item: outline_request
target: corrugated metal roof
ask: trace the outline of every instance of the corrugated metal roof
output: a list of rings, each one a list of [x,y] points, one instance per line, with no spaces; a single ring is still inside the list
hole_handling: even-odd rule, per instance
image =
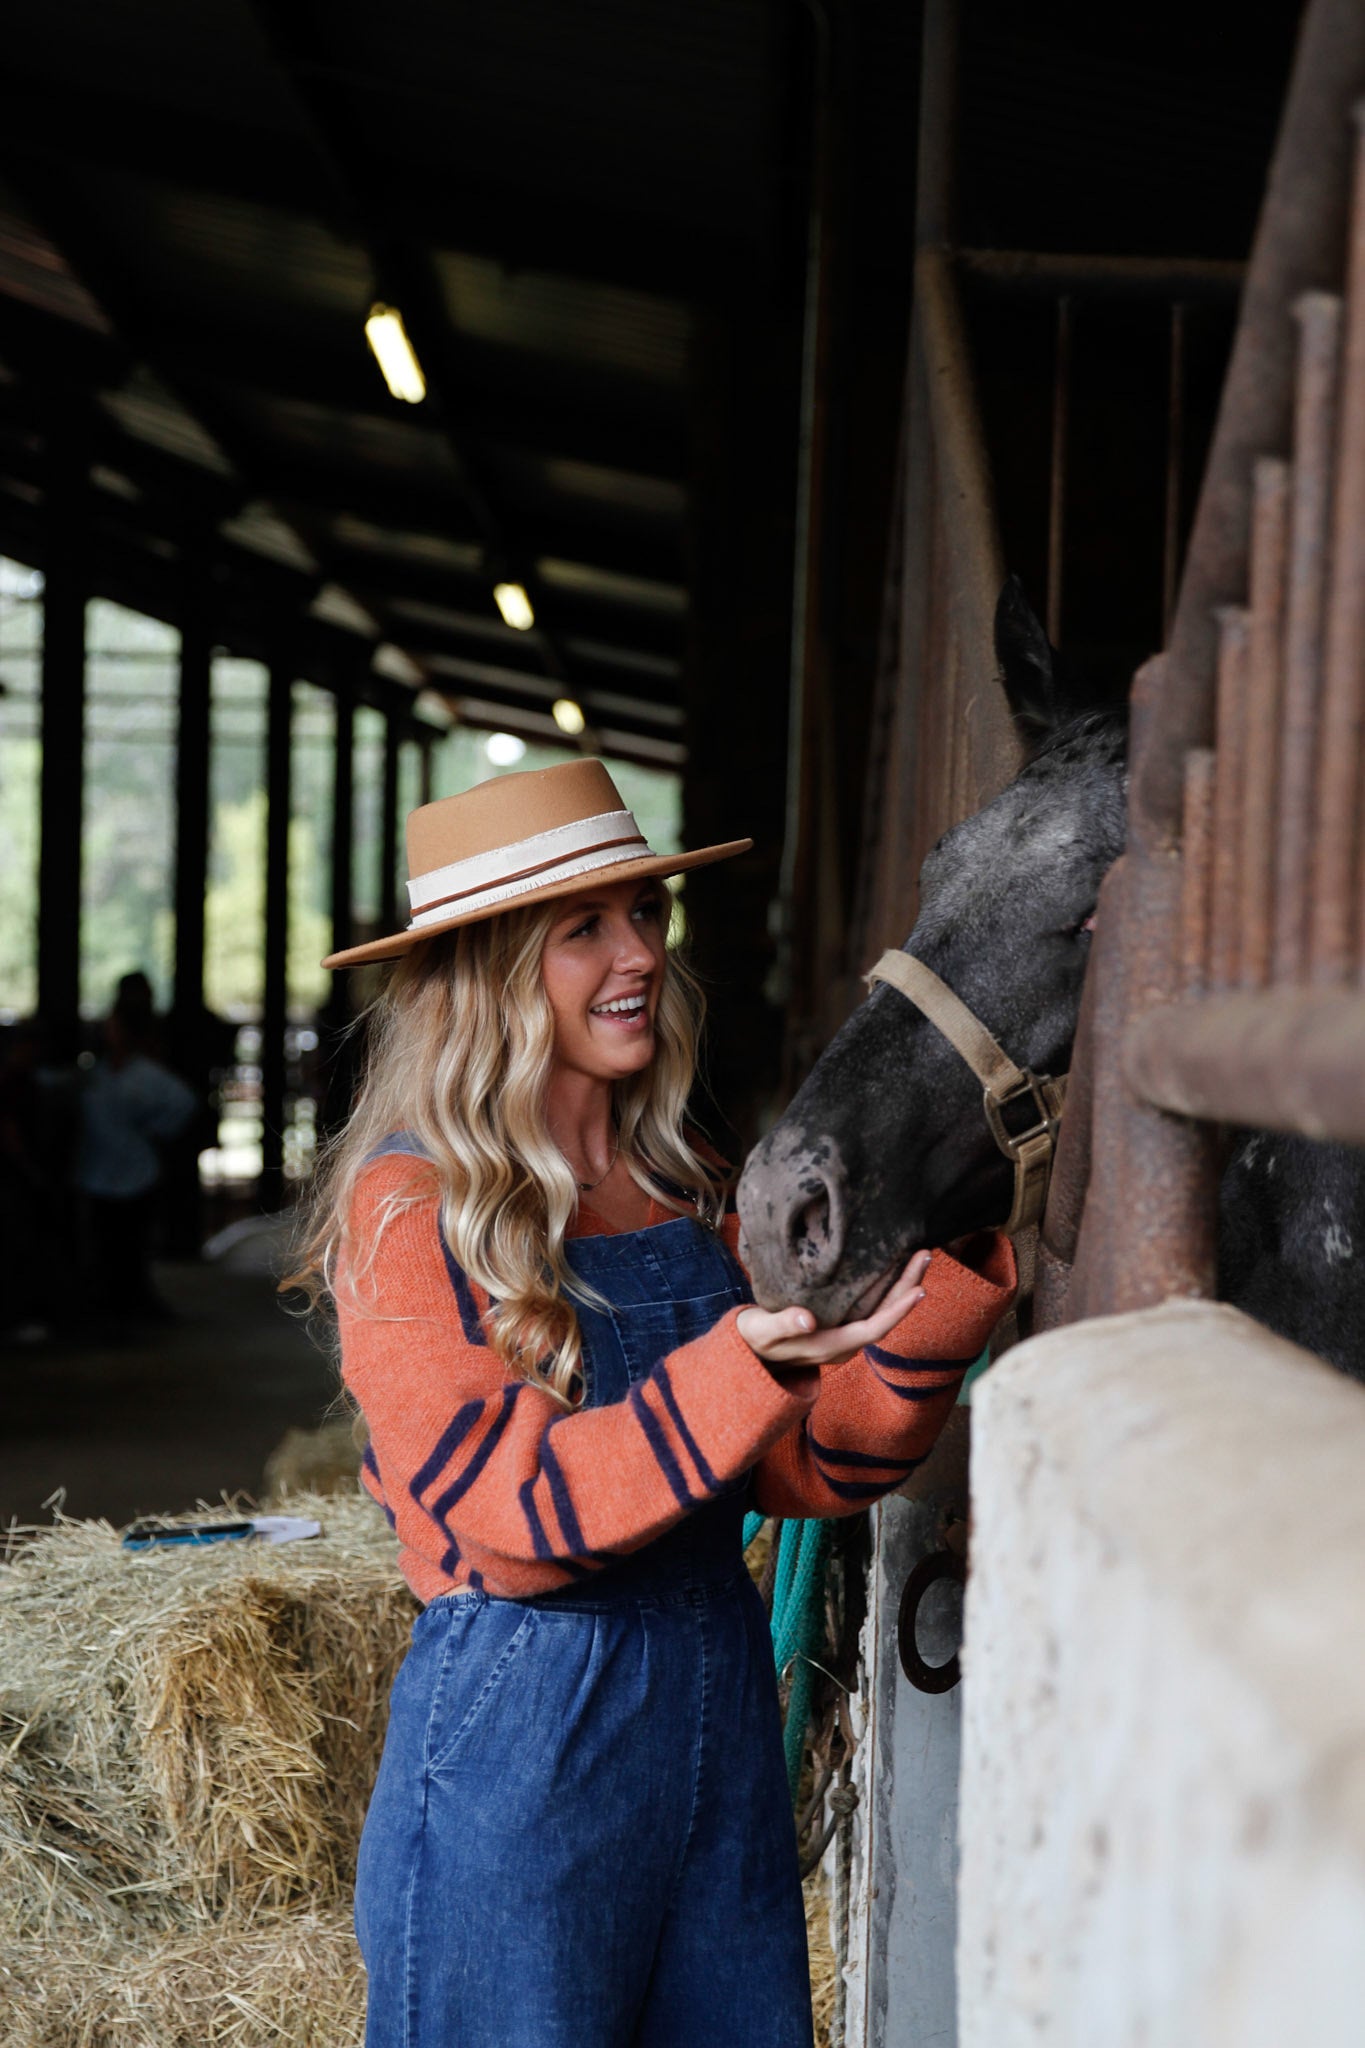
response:
[[[225,476],[233,475],[233,464],[219,444],[149,368],[139,368],[122,388],[101,394],[100,405],[134,442],[139,442],[196,467]]]
[[[60,252],[15,207],[0,186],[0,295],[92,332],[108,335],[112,325],[94,297],[83,287]]]

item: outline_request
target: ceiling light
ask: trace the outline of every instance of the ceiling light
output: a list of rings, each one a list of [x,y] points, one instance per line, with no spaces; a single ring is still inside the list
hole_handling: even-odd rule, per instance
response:
[[[553,716],[558,727],[567,734],[576,736],[584,731],[586,724],[585,716],[580,706],[573,699],[563,698],[554,702],[552,708]]]
[[[399,309],[375,302],[364,325],[366,337],[390,392],[395,398],[408,403],[417,403],[426,396],[426,382],[406,332]]]
[[[534,612],[525,588],[517,583],[503,582],[494,585],[493,596],[505,624],[517,630],[529,630],[534,624]]]

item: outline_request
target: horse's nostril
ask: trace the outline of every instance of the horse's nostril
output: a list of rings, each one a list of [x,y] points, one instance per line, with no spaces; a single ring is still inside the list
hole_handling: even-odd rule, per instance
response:
[[[795,1208],[788,1228],[790,1248],[799,1268],[806,1269],[823,1264],[829,1253],[831,1230],[829,1193],[823,1186]]]

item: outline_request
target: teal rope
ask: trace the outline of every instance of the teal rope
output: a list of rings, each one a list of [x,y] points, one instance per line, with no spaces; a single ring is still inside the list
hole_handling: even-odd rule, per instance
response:
[[[788,1702],[782,1737],[792,1800],[796,1801],[812,1698],[816,1656],[823,1644],[825,1576],[832,1532],[827,1520],[783,1520],[780,1533],[771,1626],[775,1662],[779,1675],[789,1672]],[[749,1514],[743,1523],[745,1548],[761,1528],[764,1517]]]

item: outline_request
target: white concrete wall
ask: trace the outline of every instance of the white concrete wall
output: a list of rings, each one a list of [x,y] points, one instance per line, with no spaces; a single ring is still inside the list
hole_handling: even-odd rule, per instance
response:
[[[962,2048],[1286,2048],[1359,2048],[1365,2041],[1365,1391],[1224,1306],[1173,1302],[1153,1312],[1081,1324],[1020,1345],[984,1381],[974,1407],[972,1571],[968,1594],[959,1914],[959,2007]]]

